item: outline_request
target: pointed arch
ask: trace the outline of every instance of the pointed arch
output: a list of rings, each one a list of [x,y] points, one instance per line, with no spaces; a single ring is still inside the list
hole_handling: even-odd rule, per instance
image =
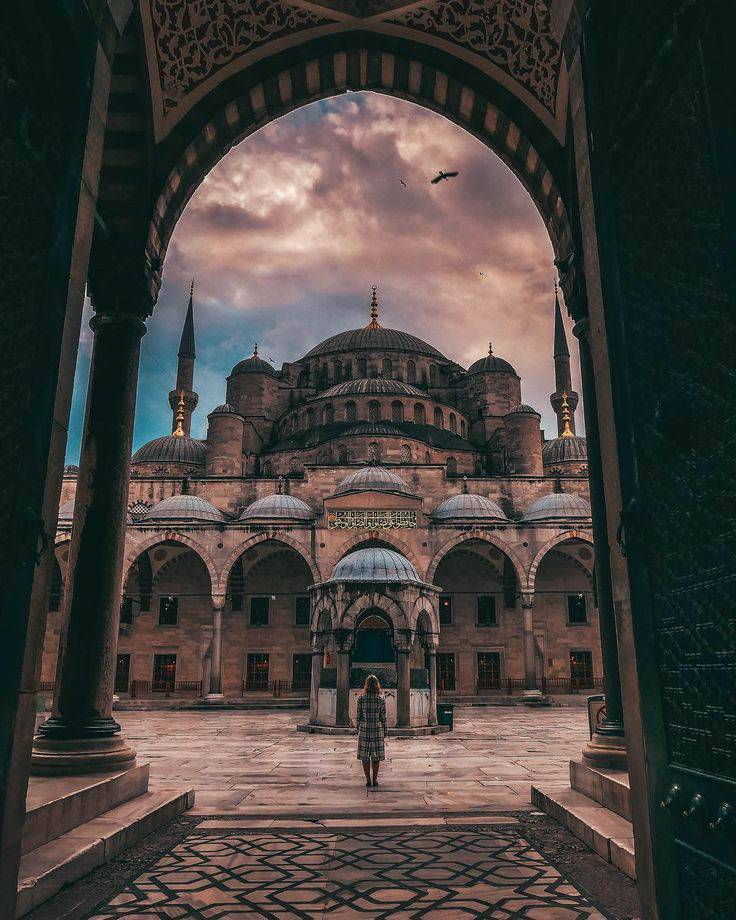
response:
[[[384,593],[369,592],[355,597],[342,613],[339,624],[341,628],[350,630],[354,629],[361,612],[369,608],[376,608],[385,614],[390,620],[395,630],[407,630],[411,629],[409,618],[403,607],[395,599],[387,597]]]
[[[124,586],[131,573],[132,568],[140,555],[157,545],[168,542],[174,542],[182,544],[194,552],[200,557],[208,572],[210,580],[212,593],[216,595],[219,582],[217,568],[212,558],[206,549],[189,535],[175,530],[153,532],[140,541],[127,543],[124,557],[122,586]]]
[[[556,546],[562,543],[575,540],[588,544],[595,550],[592,533],[588,531],[571,530],[556,535],[546,542],[537,552],[530,566],[528,576],[528,590],[533,590],[538,569],[543,559],[548,552]]]
[[[401,554],[412,563],[421,577],[423,567],[410,546],[406,543],[393,535],[389,535],[382,531],[367,531],[354,536],[343,542],[330,559],[329,564],[329,572],[331,573],[337,563],[352,551],[362,546],[379,542]]]
[[[236,562],[247,550],[264,542],[274,542],[281,543],[294,549],[304,560],[310,569],[314,583],[320,582],[322,577],[319,567],[315,559],[305,546],[285,532],[268,530],[260,533],[254,534],[235,548],[221,567],[217,581],[219,594],[225,595],[227,591],[228,580],[231,571]]]
[[[472,530],[460,534],[443,545],[437,552],[428,566],[426,578],[427,582],[433,582],[437,567],[444,557],[453,549],[463,543],[472,540],[476,540],[491,544],[504,553],[511,562],[515,571],[521,590],[528,590],[528,578],[526,570],[517,552],[509,545],[492,532],[479,530]]]

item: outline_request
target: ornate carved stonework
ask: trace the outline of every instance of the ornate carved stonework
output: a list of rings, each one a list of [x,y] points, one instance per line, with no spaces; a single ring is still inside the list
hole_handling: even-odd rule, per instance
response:
[[[331,22],[312,10],[277,0],[151,0],[151,16],[164,114],[168,113],[190,92],[236,58],[275,39]]]
[[[327,7],[336,11],[348,14],[352,16],[364,18],[409,5],[403,0],[315,0],[315,4]]]
[[[503,70],[525,87],[550,113],[554,114],[561,53],[546,0],[448,0],[414,6],[403,13],[386,20],[394,23],[430,34],[471,51],[488,60]]]
[[[347,509],[345,510],[336,510],[328,512],[328,529],[346,529],[377,530],[403,528],[417,528],[416,511],[408,510],[387,510],[373,509],[357,510]]]

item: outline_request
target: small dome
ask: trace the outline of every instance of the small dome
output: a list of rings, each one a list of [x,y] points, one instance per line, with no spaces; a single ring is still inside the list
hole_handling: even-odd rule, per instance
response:
[[[469,493],[461,493],[442,502],[435,510],[432,516],[435,520],[444,521],[462,520],[485,521],[507,521],[507,517],[495,501],[480,495]]]
[[[413,494],[403,479],[397,474],[381,466],[366,466],[350,474],[341,481],[333,494],[339,495],[351,492],[370,491],[393,492],[408,494]]]
[[[359,379],[344,381],[331,387],[327,390],[320,394],[320,398],[343,397],[353,395],[400,395],[417,398],[426,398],[427,394],[410,384],[395,380],[380,378]]]
[[[349,554],[337,563],[328,581],[333,582],[341,581],[362,582],[410,582],[421,583],[418,573],[412,563],[397,551],[372,547],[358,550]]]
[[[171,435],[157,438],[145,444],[135,452],[132,458],[132,464],[147,462],[175,462],[193,465],[205,465],[206,447],[205,442],[186,436]]]
[[[172,496],[161,501],[152,508],[140,519],[140,523],[150,523],[160,521],[191,521],[214,522],[220,523],[226,520],[225,515],[207,500],[197,496],[180,494]]]
[[[72,464],[68,464],[64,466],[63,475],[70,476],[77,476],[79,472],[79,466]]]
[[[541,417],[540,413],[535,409],[531,406],[527,404],[519,404],[510,410],[510,412],[506,415],[519,414],[531,414],[536,415]]]
[[[591,508],[586,500],[574,494],[561,492],[562,493],[551,493],[536,501],[524,515],[522,521],[526,522],[541,521],[590,519],[591,515]]]
[[[293,496],[284,494],[273,494],[261,498],[246,507],[241,514],[239,520],[244,521],[267,520],[305,521],[314,520],[315,515],[311,508],[302,500]]]
[[[275,377],[279,374],[270,363],[260,358],[256,350],[252,356],[240,362],[234,366],[230,376],[243,373],[260,373]]]
[[[227,403],[223,403],[212,410],[208,415],[221,414],[238,414],[235,409],[231,404]]]
[[[587,443],[585,438],[574,436],[560,436],[545,443],[542,447],[542,458],[544,466],[566,461],[587,461]]]
[[[503,359],[489,353],[485,357],[474,362],[467,371],[468,375],[472,375],[480,373],[507,373],[519,377],[512,365]]]
[[[74,498],[61,504],[58,511],[58,524],[70,524],[72,523],[74,508]]]

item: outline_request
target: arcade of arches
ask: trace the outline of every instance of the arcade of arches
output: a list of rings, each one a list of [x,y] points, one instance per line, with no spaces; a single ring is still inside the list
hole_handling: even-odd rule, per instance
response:
[[[5,4],[0,16],[3,248],[9,255],[0,402],[3,453],[0,606],[3,612],[0,822],[0,903],[14,909],[38,685],[58,646],[53,709],[32,745],[34,771],[61,775],[129,768],[136,756],[112,715],[116,671],[150,686],[191,683],[215,699],[271,679],[303,684],[310,653],[311,720],[319,722],[321,697],[337,725],[349,721],[355,652],[385,656],[378,620],[392,636],[399,727],[432,720],[432,693],[470,693],[511,677],[538,694],[542,678],[603,676],[608,714],[586,747],[586,759],[626,758],[642,913],[649,919],[730,917],[736,909],[734,879],[733,629],[725,598],[734,578],[732,485],[734,296],[733,85],[734,7],[725,1],[464,0],[378,3],[293,0],[201,4],[196,22],[179,0],[57,0],[44,4]],[[507,163],[532,196],[547,227],[580,352],[586,429],[585,460],[574,450],[545,465],[535,412],[522,403],[514,368],[492,353],[461,369],[417,339],[407,366],[394,363],[407,342],[380,334],[356,360],[355,392],[328,394],[352,347],[344,340],[277,372],[254,354],[228,378],[234,399],[211,414],[207,445],[189,437],[187,423],[196,402],[186,325],[170,435],[187,448],[159,460],[152,441],[129,485],[140,338],[157,299],[169,239],[186,202],[215,162],[233,145],[279,114],[317,98],[353,89],[386,92],[433,108],[472,132]],[[63,459],[85,283],[94,305],[94,341],[80,469],[63,476]],[[266,398],[286,376],[312,416],[278,405],[266,442],[284,449],[259,457],[243,434],[243,407],[253,378]],[[416,523],[416,537],[356,548],[339,526],[367,519]],[[552,399],[562,427],[554,441],[574,441],[575,395],[558,385]],[[312,423],[326,435],[315,452],[299,439]],[[247,482],[242,495],[219,491],[207,478]],[[360,636],[371,610],[373,638]],[[310,634],[302,624],[309,596]]]

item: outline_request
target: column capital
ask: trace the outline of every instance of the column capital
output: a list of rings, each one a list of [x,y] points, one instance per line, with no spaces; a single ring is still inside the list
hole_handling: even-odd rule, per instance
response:
[[[522,591],[521,594],[521,600],[522,608],[532,608],[534,605],[534,592]]]
[[[413,635],[411,630],[405,629],[394,629],[394,643],[397,653],[408,654],[411,650],[413,642]]]
[[[213,610],[221,612],[224,608],[226,604],[227,600],[227,595],[212,595],[211,599],[212,603]]]
[[[112,239],[106,229],[98,225],[93,239],[88,276],[89,295],[95,312],[106,314],[129,314],[143,319],[153,312],[159,285],[160,266],[157,260],[152,261],[144,246],[121,240]]]
[[[590,320],[588,316],[584,316],[584,317],[576,321],[573,327],[573,335],[580,340],[584,340],[589,341],[590,333]]]
[[[311,638],[311,646],[314,654],[324,654],[324,651],[329,641],[330,633],[324,632],[313,632]]]
[[[333,635],[339,651],[341,653],[348,653],[352,650],[354,637],[354,634],[352,630],[343,628],[338,628],[333,631]]]

